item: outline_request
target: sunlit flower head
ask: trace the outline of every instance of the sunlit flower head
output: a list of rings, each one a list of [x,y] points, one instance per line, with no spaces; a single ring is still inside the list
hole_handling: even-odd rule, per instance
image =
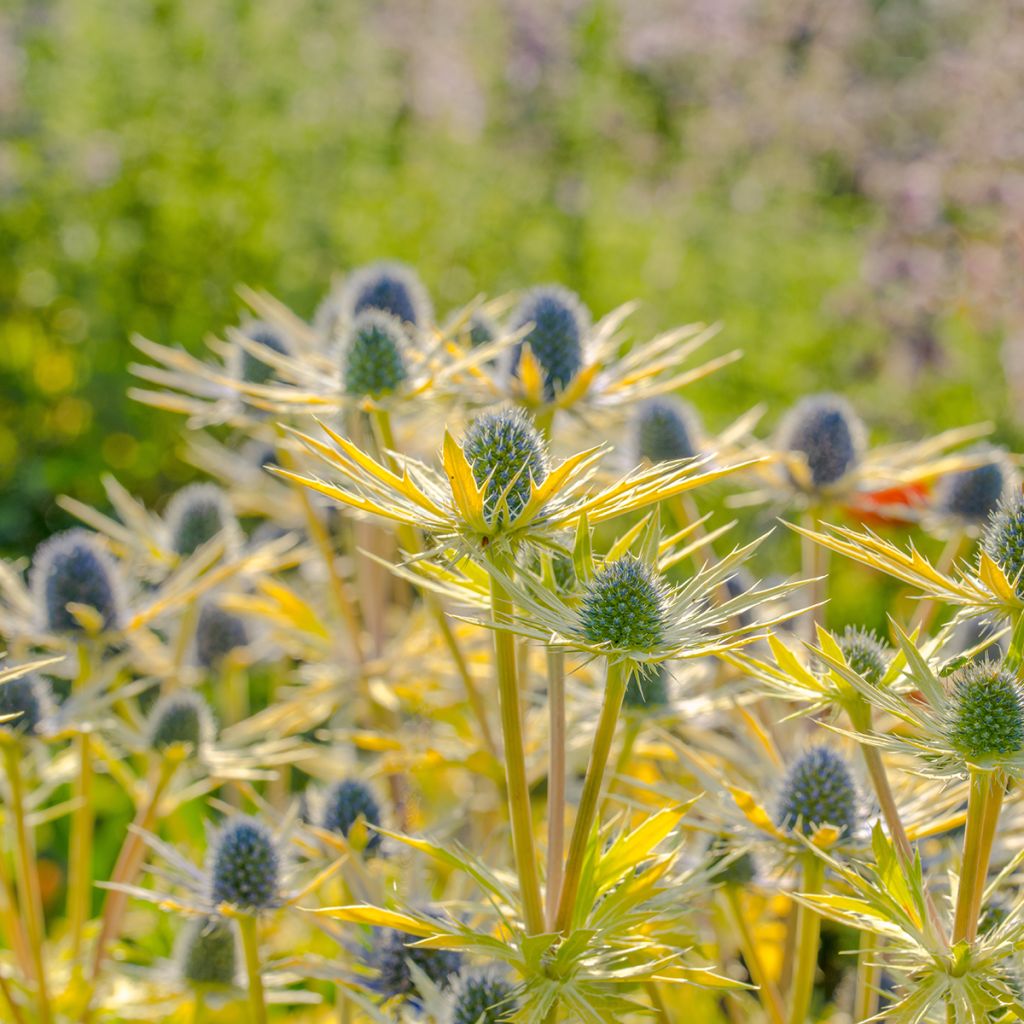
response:
[[[525,330],[522,339],[512,353],[511,373],[517,377],[522,349],[528,345],[543,373],[545,398],[549,401],[566,388],[582,367],[584,339],[590,325],[590,313],[574,293],[560,286],[540,286],[526,293],[512,316],[510,326],[512,331]]]
[[[404,354],[407,344],[407,338],[400,322],[396,317],[378,310],[371,309],[360,313],[346,330],[342,345],[342,377],[345,393],[356,398],[366,397],[377,398],[393,393],[408,376]]]
[[[936,486],[935,505],[940,514],[960,521],[969,525],[981,525],[987,522],[1000,505],[1009,483],[1007,466],[998,458],[994,456],[992,461],[943,476]]]
[[[893,650],[872,631],[864,628],[847,626],[844,631],[837,639],[837,643],[847,663],[852,670],[862,676],[870,683],[879,684],[886,674],[893,659]]]
[[[162,752],[174,745],[187,744],[194,753],[201,754],[214,735],[214,724],[211,710],[201,695],[193,691],[181,691],[167,694],[157,700],[148,716],[148,738],[152,749]]]
[[[1024,595],[1024,496],[1017,494],[999,504],[993,512],[982,536],[982,546],[984,551],[1000,569],[1009,583],[1014,587],[1019,595]]]
[[[191,987],[231,988],[238,983],[240,962],[236,926],[230,919],[215,916],[193,918],[185,922],[179,935],[176,948],[176,961],[181,981]]]
[[[324,799],[321,824],[325,830],[339,833],[347,839],[353,827],[359,821],[371,826],[379,826],[381,822],[381,812],[378,800],[368,785],[357,779],[346,779],[336,783],[330,787]],[[379,850],[382,837],[378,832],[370,831],[366,839],[365,849],[368,854]]]
[[[262,385],[272,380],[275,375],[275,366],[259,356],[265,354],[290,355],[291,347],[284,331],[272,324],[259,320],[245,322],[240,329],[240,333],[252,343],[248,348],[238,344],[234,349],[235,357],[235,371],[240,380],[253,384]]]
[[[352,319],[367,311],[374,310],[389,314],[402,323],[408,323],[420,329],[429,327],[433,319],[432,305],[428,292],[416,272],[406,264],[395,261],[380,261],[358,268],[345,280],[340,297],[342,313]]]
[[[233,653],[246,647],[250,642],[249,630],[244,619],[237,614],[224,608],[215,599],[208,599],[202,603],[196,623],[195,632],[195,651],[196,659],[200,666],[207,669],[216,669]]]
[[[419,936],[392,929],[378,929],[374,933],[369,949],[365,953],[366,964],[373,973],[372,987],[383,999],[409,1000],[415,1002],[421,997],[411,965],[420,971],[436,986],[443,989],[451,987],[462,966],[463,957],[454,950],[422,948],[410,944],[419,942]]]
[[[632,418],[633,446],[637,459],[645,459],[653,463],[692,458],[701,453],[701,427],[698,414],[691,404],[673,397],[666,396],[648,400],[637,406]]]
[[[249,912],[271,909],[281,902],[281,872],[280,855],[275,837],[266,825],[252,817],[238,815],[227,820],[215,836],[208,864],[210,893],[213,904],[228,904],[240,910]]]
[[[174,494],[168,504],[165,514],[165,522],[172,550],[182,557],[187,557],[221,534],[229,546],[238,540],[239,528],[227,495],[223,489],[212,483],[195,483],[182,488]]]
[[[0,729],[29,736],[39,735],[45,731],[54,713],[55,708],[52,691],[48,679],[36,673],[29,673],[0,684]],[[5,716],[16,716],[9,719]]]
[[[775,819],[780,828],[810,832],[831,825],[842,835],[852,835],[858,828],[858,796],[850,769],[842,756],[826,745],[811,748],[792,765],[780,789]]]
[[[1024,694],[1014,674],[991,662],[971,663],[957,671],[950,681],[952,686],[947,714],[948,741],[972,763],[994,756],[1009,756],[1017,754],[1024,746]]]
[[[517,1008],[515,996],[517,987],[502,970],[492,968],[473,968],[462,971],[451,986],[449,1013],[443,1024],[501,1024],[510,1020]]]
[[[842,396],[826,394],[804,398],[790,410],[779,429],[779,445],[784,450],[792,453],[799,458],[788,469],[797,485],[807,490],[822,491],[835,486],[861,462],[866,445],[866,433],[863,423],[850,404]]]

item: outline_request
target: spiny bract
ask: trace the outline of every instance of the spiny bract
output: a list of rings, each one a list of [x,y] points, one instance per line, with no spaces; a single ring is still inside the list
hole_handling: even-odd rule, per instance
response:
[[[374,988],[385,998],[401,997],[415,999],[418,993],[409,965],[410,961],[439,987],[449,988],[462,965],[462,955],[455,951],[442,949],[412,948],[407,944],[419,941],[419,936],[388,929],[376,931],[372,945],[366,956],[367,964],[374,972]]]
[[[347,779],[334,784],[328,791],[324,806],[322,825],[324,829],[340,833],[346,837],[357,820],[361,818],[369,825],[379,826],[381,822],[379,805],[373,793],[365,783],[355,779]],[[380,845],[382,836],[378,833],[370,831],[366,846],[367,852],[375,851]]]
[[[104,629],[116,629],[122,624],[122,586],[116,565],[96,540],[94,535],[83,529],[76,528],[57,534],[38,546],[33,559],[31,579],[33,593],[45,628],[58,633],[73,633],[82,631],[83,627],[68,608],[68,604],[81,604],[94,609],[101,617]]]
[[[842,636],[837,638],[837,643],[851,668],[872,684],[878,684],[886,673],[893,652],[872,630],[847,626]]]
[[[165,516],[171,547],[177,554],[186,557],[224,531],[228,534],[228,542],[233,539],[238,526],[226,494],[220,487],[211,483],[197,483],[186,486],[175,493],[168,504]]]
[[[515,987],[508,978],[496,969],[483,968],[467,971],[457,977],[452,986],[450,1013],[446,1024],[499,1024],[508,1020],[518,1007],[514,997]]]
[[[700,423],[696,412],[690,404],[678,399],[664,398],[654,398],[643,403],[636,411],[633,424],[635,454],[638,460],[646,459],[652,463],[694,458],[699,452]]]
[[[995,461],[980,466],[947,475],[941,479],[936,492],[936,504],[941,511],[970,523],[983,523],[988,520],[999,505],[1006,487],[1006,478],[1003,467],[999,462]]]
[[[857,825],[857,791],[845,759],[825,745],[813,748],[801,756],[787,774],[781,789],[776,821],[780,827],[791,830],[798,828],[808,833],[818,826],[830,825],[840,829],[845,836],[853,833]]]
[[[1024,496],[1015,495],[1007,500],[1002,501],[992,515],[982,537],[982,548],[1000,568],[1010,582],[1016,586],[1018,595],[1024,596]]]
[[[252,341],[277,354],[286,355],[290,354],[290,347],[286,338],[280,330],[263,321],[252,321],[241,328],[242,333]],[[246,382],[259,385],[265,384],[274,378],[275,370],[273,366],[248,350],[238,347],[238,371],[240,378]]]
[[[511,372],[516,376],[523,345],[528,344],[545,374],[545,397],[551,401],[559,391],[564,389],[580,370],[583,359],[583,341],[589,326],[589,313],[576,294],[562,286],[542,286],[530,290],[524,297],[512,317],[509,329],[513,332],[532,325],[513,351]]]
[[[631,674],[624,694],[623,703],[625,708],[654,710],[666,706],[669,700],[668,673],[667,666],[663,663],[650,667],[645,670],[639,669]]]
[[[953,677],[950,697],[948,738],[952,746],[969,759],[1018,753],[1024,745],[1024,696],[1013,675],[995,663],[977,662],[960,669]]]
[[[208,600],[202,605],[196,622],[195,639],[196,660],[203,668],[212,669],[218,667],[224,659],[234,651],[246,646],[250,639],[245,622],[237,615],[221,607],[214,600]]]
[[[649,652],[662,642],[666,626],[663,585],[649,565],[632,556],[625,556],[606,565],[591,581],[584,595],[581,620],[585,637],[593,643],[605,644],[612,648]]]
[[[177,953],[180,977],[188,984],[199,986],[229,987],[236,983],[238,971],[237,941],[233,924],[227,919],[216,917],[192,919],[186,922],[179,940]]]
[[[358,316],[351,326],[342,357],[343,386],[346,394],[355,397],[380,397],[393,392],[408,375],[403,350],[406,343],[405,333],[398,319],[390,314],[376,310],[368,310]]]
[[[54,711],[51,688],[45,678],[30,674],[0,685],[0,716],[18,714],[17,718],[0,724],[0,728],[28,735],[37,735]]]
[[[540,434],[524,411],[515,407],[481,414],[471,424],[463,439],[463,451],[478,487],[486,487],[484,495],[484,510],[487,521],[493,525],[505,520],[505,512],[501,503],[503,496],[509,520],[515,520],[529,500],[532,481],[538,484],[543,482],[549,472],[546,447]]]
[[[835,395],[823,394],[804,398],[789,411],[780,428],[780,441],[782,449],[803,454],[806,460],[812,486],[817,488],[827,487],[836,483],[857,466],[862,457],[865,431],[861,420],[845,398]]]
[[[244,910],[258,910],[270,908],[279,901],[280,861],[275,839],[269,829],[254,818],[240,815],[227,821],[217,835],[210,860],[210,876],[211,896],[214,903],[227,903]]]
[[[360,268],[353,272],[346,283],[345,292],[345,304],[351,317],[355,317],[367,310],[376,310],[389,314],[404,323],[410,323],[419,328],[427,327],[433,319],[432,305],[428,292],[415,271],[406,264],[396,261],[379,261]]]
[[[211,737],[213,729],[212,716],[206,701],[198,693],[191,691],[165,694],[158,700],[150,713],[148,721],[148,738],[152,748],[160,752],[174,744],[183,743],[191,744],[194,752],[200,750]]]

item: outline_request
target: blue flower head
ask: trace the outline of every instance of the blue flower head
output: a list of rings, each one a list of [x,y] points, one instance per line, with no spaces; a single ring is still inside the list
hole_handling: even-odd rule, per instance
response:
[[[399,998],[418,1004],[420,995],[409,965],[413,963],[437,986],[447,989],[451,986],[462,965],[462,955],[455,951],[443,949],[413,948],[408,944],[420,941],[418,936],[389,929],[375,931],[370,949],[366,952],[366,962],[374,973],[373,987],[384,999]]]
[[[860,463],[865,445],[865,432],[863,423],[846,400],[839,395],[823,394],[805,398],[796,404],[785,417],[780,429],[781,448],[799,453],[805,457],[810,476],[811,485],[816,489],[828,487],[838,482]]]
[[[866,629],[847,626],[842,636],[837,638],[837,643],[851,668],[866,679],[869,683],[877,685],[885,675],[893,652],[874,632]]]
[[[369,309],[357,317],[351,325],[343,352],[343,385],[345,393],[354,397],[380,397],[394,392],[408,375],[404,353],[406,337],[400,322],[391,314]]]
[[[148,717],[148,737],[151,748],[161,752],[175,744],[186,743],[191,745],[193,752],[198,752],[209,742],[213,733],[213,719],[208,705],[201,695],[193,691],[184,690],[179,692],[172,692],[160,698],[153,707]]]
[[[123,614],[122,585],[116,565],[90,532],[76,528],[53,536],[38,547],[34,555],[31,574],[31,587],[45,628],[56,633],[78,633],[83,628],[68,608],[69,604],[80,604],[94,609],[101,618],[105,629],[116,629],[121,625]]]
[[[210,483],[195,483],[182,488],[173,495],[167,506],[165,518],[172,550],[182,557],[188,557],[204,544],[224,532],[229,543],[235,540],[238,530],[238,525],[226,494],[218,485]]]
[[[1007,486],[1006,474],[1003,465],[997,460],[979,466],[946,475],[939,482],[936,493],[936,506],[944,513],[969,523],[980,524],[989,520],[1000,504]]]
[[[510,519],[516,519],[530,499],[531,481],[541,484],[548,474],[548,457],[543,439],[525,412],[515,407],[482,414],[475,419],[466,432],[461,445],[478,487],[486,487],[484,495],[484,511],[486,519],[494,526],[497,519],[504,520],[503,497]]]
[[[852,775],[844,758],[825,745],[812,748],[799,758],[789,771],[782,785],[775,822],[782,828],[792,830],[799,828],[806,833],[817,827],[829,825],[839,828],[846,837],[855,832],[858,822],[858,797]]]
[[[381,824],[380,807],[373,793],[365,783],[355,779],[347,779],[334,784],[327,793],[323,814],[322,827],[326,830],[339,833],[347,838],[351,829],[357,820],[362,819],[367,825],[377,826]],[[366,853],[376,852],[381,843],[381,834],[369,830],[369,837],[366,844]]]
[[[504,972],[494,968],[477,968],[461,973],[452,984],[450,1010],[447,1024],[502,1024],[510,1019],[519,1007],[515,996],[515,986]]]
[[[1015,584],[1018,594],[1024,596],[1024,496],[1016,494],[1001,502],[993,513],[983,534],[981,543],[984,550],[1005,574],[1011,584]]]
[[[186,984],[199,987],[230,987],[236,985],[238,974],[238,950],[234,926],[230,920],[220,917],[190,918],[185,924],[178,941],[176,953],[179,975]]]
[[[520,343],[513,349],[511,371],[514,376],[518,375],[518,368],[523,345],[528,344],[545,374],[545,397],[551,400],[566,387],[582,367],[584,338],[589,328],[590,315],[576,294],[560,286],[542,286],[530,290],[524,297],[513,315],[510,325],[511,333],[531,325]]]
[[[639,559],[627,555],[605,565],[588,584],[583,600],[581,615],[582,629],[588,641],[597,644],[606,644],[612,648],[649,652],[662,642],[666,626],[664,586],[652,568]]]
[[[249,631],[243,619],[234,613],[222,608],[213,599],[202,603],[196,623],[195,640],[196,661],[203,667],[209,669],[217,669],[225,658],[236,650],[246,646],[250,641]]]
[[[0,730],[5,730],[26,735],[38,735],[43,731],[47,722],[55,712],[51,688],[47,680],[34,674],[29,674],[0,685],[0,716],[15,714],[19,716],[0,724]]]
[[[256,819],[243,815],[238,815],[227,820],[216,836],[209,864],[210,895],[215,904],[226,903],[245,911],[256,911],[268,909],[278,904],[280,897],[280,859],[276,843],[270,829]]]
[[[633,420],[634,448],[638,460],[645,459],[655,464],[662,462],[693,458],[700,454],[700,421],[695,409],[688,403],[678,399],[658,397],[648,400],[637,407]]]
[[[414,270],[405,264],[395,261],[379,261],[360,268],[353,272],[346,283],[344,295],[344,304],[350,316],[355,317],[369,309],[389,314],[402,323],[408,323],[422,329],[430,325],[433,319],[432,304],[427,290]]]
[[[1024,696],[1014,675],[992,662],[975,662],[965,666],[953,675],[948,716],[948,739],[952,746],[970,760],[993,756],[1015,754],[1024,747]]]
[[[241,332],[250,340],[274,353],[281,355],[290,355],[291,348],[285,335],[281,330],[263,321],[251,321],[241,327]],[[274,379],[276,371],[273,366],[248,350],[239,346],[237,373],[241,380],[251,384],[262,385]]]

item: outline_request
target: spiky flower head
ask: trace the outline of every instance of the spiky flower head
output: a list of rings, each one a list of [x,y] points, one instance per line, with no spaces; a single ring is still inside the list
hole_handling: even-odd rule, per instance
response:
[[[1016,587],[1018,595],[1024,596],[1024,496],[1017,494],[1001,502],[993,513],[982,537],[982,548]]]
[[[645,459],[653,463],[693,458],[700,453],[699,441],[701,430],[698,414],[690,404],[678,399],[661,397],[648,400],[637,407],[633,420],[634,448],[638,460]]]
[[[845,759],[827,746],[821,745],[811,749],[800,757],[787,774],[780,792],[776,821],[779,826],[791,831],[799,828],[806,833],[826,824],[835,827],[848,836],[855,831],[858,821],[858,798],[853,778]]]
[[[400,322],[390,314],[375,310],[368,310],[358,316],[351,325],[342,355],[343,388],[346,394],[355,397],[380,397],[393,392],[408,376],[404,353],[406,337]]]
[[[180,978],[187,984],[196,986],[229,987],[236,983],[238,974],[238,955],[236,933],[231,921],[222,917],[191,918],[186,922],[180,935],[177,950],[177,961]]]
[[[512,374],[517,375],[523,345],[529,345],[545,376],[545,395],[550,400],[570,382],[580,370],[583,360],[583,341],[590,324],[589,313],[576,294],[562,286],[542,286],[529,290],[512,316],[510,329],[514,332],[532,324],[522,340],[513,351]]]
[[[162,752],[174,744],[189,744],[194,752],[200,751],[210,740],[213,734],[213,723],[211,711],[201,695],[193,691],[183,691],[166,694],[155,703],[148,717],[148,739],[152,749]]]
[[[489,343],[499,336],[500,328],[495,319],[483,310],[478,309],[474,311],[470,317],[468,327],[468,338],[471,346],[475,348]]]
[[[707,852],[709,859],[709,874],[712,881],[719,884],[743,887],[750,885],[756,877],[756,867],[751,854],[747,851],[740,852],[735,849],[733,840],[727,835],[719,835],[714,837],[708,845]]]
[[[518,1008],[514,997],[515,986],[503,972],[494,968],[480,968],[466,971],[459,975],[452,985],[450,1010],[445,1024],[500,1024],[509,1020]]]
[[[223,608],[213,600],[208,600],[202,604],[196,623],[195,636],[195,653],[197,662],[204,668],[215,669],[233,652],[248,645],[250,641],[249,631],[243,619],[237,615]]]
[[[350,316],[355,317],[367,310],[375,310],[389,314],[402,323],[410,323],[419,328],[427,327],[433,319],[432,304],[427,290],[414,270],[406,264],[395,261],[379,261],[360,268],[353,272],[346,283],[344,304]]]
[[[263,910],[275,906],[279,900],[280,872],[280,859],[275,840],[269,828],[254,818],[238,814],[226,822],[216,836],[209,864],[209,875],[212,899],[215,904],[226,903],[247,911]]]
[[[666,625],[665,594],[664,585],[651,567],[634,556],[627,555],[605,565],[588,584],[583,600],[581,623],[584,634],[591,643],[606,644],[611,648],[639,651],[651,651],[663,640]]]
[[[936,493],[936,504],[940,511],[969,523],[980,524],[988,521],[1000,504],[1007,486],[1006,474],[1002,462],[994,460],[982,465],[946,475],[939,482]]]
[[[531,481],[541,483],[548,475],[548,456],[543,438],[524,411],[517,408],[508,408],[479,415],[469,427],[463,439],[462,448],[478,487],[486,487],[484,498],[484,515],[491,525],[515,520],[530,499]]]
[[[368,825],[379,826],[381,822],[380,808],[377,800],[370,788],[360,780],[348,779],[334,784],[328,791],[323,812],[322,828],[339,833],[347,838],[355,822],[361,819]],[[381,834],[370,831],[365,850],[369,853],[376,851],[381,843]]]
[[[51,537],[37,548],[32,562],[31,586],[44,628],[57,633],[81,633],[83,626],[67,606],[77,604],[90,607],[99,615],[104,629],[117,629],[121,624],[123,611],[122,586],[116,565],[90,532],[77,527]]]
[[[223,533],[229,543],[237,537],[238,525],[226,493],[214,483],[195,483],[183,487],[172,496],[166,509],[165,518],[172,550],[182,557],[188,557],[204,544]]]
[[[847,662],[853,670],[865,678],[869,683],[877,685],[885,675],[892,655],[891,649],[872,630],[847,626],[842,636],[837,638],[837,642]]]
[[[368,965],[376,974],[372,985],[386,999],[397,997],[415,1001],[420,994],[417,988],[409,965],[413,962],[436,986],[449,989],[462,965],[462,955],[456,951],[443,949],[413,948],[407,945],[419,941],[419,937],[411,934],[389,929],[375,931],[372,945],[366,957]]]
[[[1024,695],[1013,674],[990,662],[975,662],[963,667],[953,675],[948,714],[948,738],[951,745],[967,758],[973,760],[992,756],[1015,754],[1024,747]]]
[[[0,729],[27,735],[38,735],[54,713],[54,705],[50,683],[44,678],[31,673],[22,677],[13,679],[0,686],[0,716],[18,714],[16,718],[0,724]]]
[[[256,320],[243,325],[242,332],[246,337],[260,346],[280,355],[290,355],[291,348],[284,333],[277,328],[263,321]],[[237,373],[241,380],[253,384],[262,385],[273,379],[275,375],[274,367],[247,349],[238,346],[236,350],[238,354]]]
[[[639,668],[630,675],[624,695],[623,704],[626,709],[657,710],[667,705],[669,700],[668,677],[668,668],[664,662],[643,669]]]
[[[806,461],[812,487],[816,489],[826,488],[838,482],[860,463],[865,445],[865,429],[861,420],[850,404],[839,395],[822,394],[804,398],[791,408],[780,428],[780,445],[785,450],[801,453]]]

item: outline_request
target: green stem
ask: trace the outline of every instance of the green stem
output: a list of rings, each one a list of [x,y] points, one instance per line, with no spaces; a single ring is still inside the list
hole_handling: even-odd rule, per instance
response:
[[[263,984],[260,965],[259,950],[258,921],[254,915],[246,914],[238,917],[247,972],[249,999],[253,1024],[267,1024],[267,1015]]]
[[[853,1021],[858,1022],[868,1020],[878,1012],[881,968],[877,962],[873,962],[880,947],[880,941],[876,935],[868,931],[861,931],[860,936],[860,943],[853,1014]]]
[[[494,631],[496,669],[503,738],[507,788],[514,854],[521,892],[527,934],[541,934],[545,926],[536,853],[534,846],[530,797],[526,773],[525,754],[514,636],[510,631],[499,628]],[[491,575],[491,596],[492,614],[497,624],[510,622],[513,604],[503,585]]]
[[[561,887],[564,853],[566,792],[566,714],[565,691],[565,656],[563,651],[549,650],[547,657],[549,722],[548,825],[547,878],[547,913],[548,927],[552,929],[557,909],[556,899]]]
[[[610,662],[608,666],[604,698],[579,805],[571,837],[568,857],[560,895],[555,923],[557,930],[568,931],[572,924],[586,851],[597,814],[602,784],[626,687],[627,677],[625,666],[620,662]]]
[[[797,907],[796,924],[796,940],[793,976],[789,994],[789,1024],[805,1024],[811,1005],[814,982],[818,961],[820,930],[820,917],[817,912],[801,902]],[[824,862],[813,853],[806,853],[803,858],[803,873],[801,892],[811,894],[820,892],[824,884]]]
[[[90,736],[88,732],[80,732],[75,739],[78,767],[74,783],[74,806],[71,823],[67,909],[68,925],[71,938],[72,962],[81,967],[85,925],[89,915],[92,883],[92,854],[94,835],[93,770]]]
[[[979,913],[988,870],[988,865],[1002,801],[1003,793],[1002,781],[989,772],[971,770],[970,785],[960,881],[957,895],[952,938],[953,944],[963,941],[972,941],[976,938]]]
[[[829,557],[830,551],[822,545],[807,537],[802,537],[801,545],[803,578],[810,581],[810,603],[814,606],[808,613],[810,639],[812,643],[817,643],[817,627],[824,624],[824,603],[827,599]],[[811,509],[805,514],[803,526],[807,529],[813,531],[817,525],[815,510]]]
[[[33,837],[26,820],[23,779],[21,773],[21,751],[19,745],[5,741],[2,747],[6,764],[17,847],[17,880],[20,900],[25,921],[36,984],[39,1017],[41,1024],[49,1024],[51,1017],[50,1002],[43,956],[45,928],[42,900]]]
[[[740,899],[739,887],[730,884],[723,887],[729,919],[745,963],[754,984],[758,987],[760,1000],[767,1016],[772,1024],[785,1024],[785,1012],[780,993],[763,962],[758,945],[753,935]]]

